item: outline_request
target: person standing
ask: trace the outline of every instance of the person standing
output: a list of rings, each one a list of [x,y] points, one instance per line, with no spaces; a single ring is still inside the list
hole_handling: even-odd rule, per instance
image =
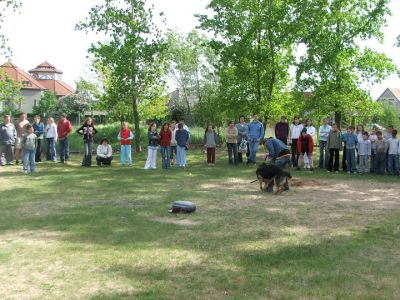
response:
[[[392,133],[392,138],[387,140],[388,146],[388,171],[389,175],[399,175],[399,154],[400,148],[399,139],[397,139],[397,130],[393,130]]]
[[[131,141],[132,141],[134,137],[132,132],[128,127],[128,122],[123,122],[122,127],[118,135],[118,139],[120,142],[121,147],[120,150],[120,166],[124,166],[126,162],[129,166],[132,166],[131,149]]]
[[[176,126],[176,122],[174,121],[172,121],[170,126],[171,134],[171,157],[170,155],[171,161],[171,165],[174,165],[176,160],[177,150],[177,143],[175,138],[175,134],[177,130],[178,130]]]
[[[69,160],[69,143],[68,136],[72,130],[72,125],[70,121],[66,119],[67,115],[63,112],[60,119],[57,124],[57,133],[60,144],[59,150],[60,152],[60,163],[64,163]]]
[[[262,123],[258,120],[258,116],[255,112],[255,114],[253,114],[253,121],[248,124],[248,130],[247,134],[249,141],[250,155],[248,158],[247,164],[256,164],[256,155],[258,150],[259,144],[261,140],[264,136],[264,127]]]
[[[217,134],[214,129],[214,127],[212,124],[208,124],[206,129],[205,132],[203,141],[206,149],[207,155],[207,162],[208,166],[214,166],[215,164],[215,152],[218,139]]]
[[[300,122],[300,120],[298,116],[294,116],[293,121],[293,122],[290,126],[289,141],[290,139],[291,149],[292,161],[292,165],[295,169],[298,165],[298,163],[299,155],[297,149],[297,143],[301,133],[303,126]]]
[[[171,146],[172,132],[170,129],[170,124],[167,122],[162,125],[162,128],[160,132],[160,141],[162,160],[162,168],[165,169],[169,169],[171,164]]]
[[[304,157],[308,157],[308,164],[306,168],[310,170],[311,172],[313,169],[313,162],[312,157],[314,145],[313,139],[311,135],[307,133],[307,129],[303,128],[299,137],[297,144],[297,149],[299,156],[299,162],[296,170],[300,170],[300,166],[304,164]]]
[[[34,133],[34,131],[32,126],[28,124],[26,127],[27,133],[24,134],[21,141],[21,146],[23,150],[23,170],[25,174],[28,174],[28,161],[29,163],[29,169],[31,173],[35,173],[35,157],[36,149],[37,137]]]
[[[238,131],[233,121],[228,121],[228,126],[226,130],[226,141],[228,152],[228,154],[229,164],[234,165],[236,166],[238,162],[238,144],[237,146]]]
[[[144,169],[156,169],[156,164],[157,154],[159,143],[160,137],[156,129],[156,123],[152,121],[149,125],[148,130],[148,154]]]
[[[186,150],[188,146],[189,138],[189,134],[184,128],[183,124],[179,122],[178,127],[178,129],[175,136],[177,143],[177,163],[180,168],[185,168],[186,166]]]
[[[371,142],[369,139],[369,133],[364,131],[362,135],[363,136],[362,140],[358,140],[358,145],[359,165],[359,173],[362,174],[366,174],[368,171],[368,163],[369,159],[371,156]]]
[[[8,165],[12,165],[14,160],[14,148],[17,137],[17,132],[15,126],[11,122],[11,116],[9,115],[4,115],[3,120],[3,124],[0,125],[0,157],[3,153],[4,155],[6,160],[6,164]]]
[[[27,129],[27,125],[29,125],[29,121],[28,121],[25,113],[20,113],[17,122],[15,126],[17,131],[17,137],[15,145],[15,154],[16,164],[18,165],[22,155],[22,149],[21,142],[23,137],[27,132],[26,127]]]
[[[56,152],[57,132],[57,127],[52,117],[49,117],[47,121],[46,130],[46,141],[47,147],[46,156],[46,160],[50,160],[54,162],[56,162]]]
[[[369,134],[369,139],[371,142],[371,150],[370,169],[370,173],[376,173],[375,167],[375,163],[376,145],[377,137],[376,133],[378,129],[376,128],[378,127],[373,127],[370,136]]]
[[[387,157],[388,143],[386,139],[384,139],[381,131],[377,131],[376,133],[377,137],[375,144],[376,151],[374,165],[375,163],[374,169],[376,170],[376,174],[384,175],[387,163]]]
[[[34,118],[34,122],[32,125],[34,132],[37,137],[37,143],[35,157],[35,162],[38,163],[42,161],[41,159],[42,145],[44,134],[44,125],[41,121],[41,119],[39,115],[35,115]]]
[[[319,160],[319,168],[322,169],[327,167],[327,161],[329,150],[329,148],[327,148],[327,142],[329,134],[332,128],[328,123],[329,121],[328,117],[323,119],[323,124],[320,126],[319,131],[319,149],[320,153]]]
[[[96,133],[97,135],[97,131],[94,126],[93,121],[91,117],[87,117],[84,123],[81,127],[76,130],[76,133],[83,135],[84,149],[84,157],[81,166],[84,167],[91,167],[92,162],[93,138]]]
[[[347,129],[347,131],[342,137],[344,143],[346,148],[346,151],[345,156],[346,154],[347,172],[349,174],[355,174],[356,172],[356,150],[358,142],[358,140],[357,136],[353,131],[353,127],[349,126]]]
[[[281,141],[286,145],[287,145],[288,141],[289,130],[289,126],[287,122],[287,118],[285,116],[281,116],[280,122],[278,122],[275,126],[275,137]]]
[[[334,123],[331,130],[328,135],[327,139],[326,148],[328,149],[329,153],[329,161],[327,164],[327,168],[328,172],[332,172],[333,171],[336,173],[340,172],[339,171],[339,153],[342,148],[342,140],[341,133],[338,129],[337,125]]]
[[[248,146],[243,151],[238,151],[238,163],[243,163],[243,155],[245,152],[248,159],[249,155],[250,155],[249,151],[248,138],[247,134],[248,130],[248,126],[245,121],[245,117],[246,116],[242,115],[239,118],[239,123],[235,124],[238,131],[237,144],[238,150],[241,144],[244,146],[244,145]]]

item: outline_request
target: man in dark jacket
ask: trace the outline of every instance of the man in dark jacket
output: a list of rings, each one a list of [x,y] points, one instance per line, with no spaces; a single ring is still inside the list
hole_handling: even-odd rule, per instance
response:
[[[13,163],[14,157],[14,148],[17,136],[17,132],[15,126],[11,123],[11,119],[10,115],[4,115],[4,123],[0,125],[0,156],[4,153],[6,160],[7,164],[11,165]]]
[[[277,123],[275,127],[275,137],[281,141],[286,145],[287,145],[287,143],[289,132],[289,126],[287,122],[287,120],[285,116],[282,116],[280,120],[281,121]]]

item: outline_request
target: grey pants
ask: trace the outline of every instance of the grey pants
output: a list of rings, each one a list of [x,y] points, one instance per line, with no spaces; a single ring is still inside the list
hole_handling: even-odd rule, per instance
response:
[[[14,145],[4,145],[0,146],[0,157],[2,152],[3,153],[4,153],[7,163],[12,163],[14,159]]]
[[[359,158],[359,172],[362,173],[367,173],[369,168],[368,167],[368,156],[366,155],[360,155]]]

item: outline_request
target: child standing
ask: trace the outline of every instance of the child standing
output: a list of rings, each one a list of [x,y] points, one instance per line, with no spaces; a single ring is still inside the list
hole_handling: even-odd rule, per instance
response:
[[[49,117],[47,121],[46,130],[47,154],[47,160],[52,160],[50,161],[56,162],[56,142],[58,137],[57,132],[57,128],[53,118]]]
[[[375,165],[374,169],[375,169],[377,174],[384,175],[386,167],[386,160],[388,145],[387,146],[387,141],[384,139],[381,131],[377,131],[376,133],[377,137],[376,146],[375,161]]]
[[[328,172],[333,172],[338,173],[339,169],[339,152],[342,148],[342,139],[340,131],[339,131],[337,126],[335,123],[332,125],[332,129],[329,133],[327,139],[327,148],[329,151],[329,153]],[[334,160],[334,165],[333,163]]]
[[[23,136],[21,144],[23,151],[23,170],[26,175],[28,172],[28,161],[29,163],[30,172],[33,173],[35,172],[35,155],[36,151],[37,137],[34,133],[34,129],[31,125],[27,125],[26,127],[27,133]]]
[[[290,131],[289,140],[291,144],[292,163],[293,167],[297,167],[299,158],[298,153],[297,144],[298,146],[298,140],[301,134],[302,128],[303,130],[303,126],[304,125],[300,124],[300,120],[298,116],[294,116],[293,121],[293,122],[290,126]]]
[[[217,142],[217,135],[212,124],[208,124],[208,125],[205,131],[204,138],[204,144],[206,148],[207,152],[207,160],[208,166],[214,166],[215,164],[215,153]]]
[[[233,121],[229,121],[228,126],[226,130],[226,140],[228,152],[229,162],[229,164],[233,165],[237,165],[238,161],[238,153],[237,144],[238,130],[235,126],[234,122]]]
[[[81,164],[82,167],[91,167],[92,161],[92,156],[93,138],[96,133],[97,135],[97,131],[93,124],[93,121],[91,117],[88,117],[82,126],[76,130],[76,133],[83,135],[84,147],[84,156],[83,160]]]
[[[148,133],[148,154],[144,169],[156,169],[156,164],[157,154],[159,143],[160,137],[157,131],[156,130],[156,123],[152,122],[149,124]]]
[[[397,138],[397,130],[393,130],[392,132],[392,136],[393,137],[388,140],[388,160],[389,158],[388,165],[388,169],[389,175],[399,175],[399,154],[400,148],[399,141]]]
[[[175,134],[177,130],[176,123],[175,121],[172,121],[170,126],[171,134],[171,157],[170,155],[171,161],[171,165],[174,165],[176,160],[175,158],[177,154],[177,143],[175,138]]]
[[[358,145],[359,165],[359,173],[362,174],[366,174],[368,171],[368,162],[369,158],[371,155],[371,141],[367,138],[369,138],[368,132],[363,132],[361,140],[358,140]]]
[[[357,140],[357,135],[353,133],[353,127],[349,126],[346,133],[345,134],[344,133],[342,138],[344,142],[346,149],[346,154],[345,154],[347,166],[347,173],[350,174],[355,174],[356,172],[356,159],[355,155],[358,139]]]
[[[35,115],[34,118],[34,123],[32,124],[34,131],[34,132],[37,137],[37,144],[35,158],[35,162],[41,162],[42,143],[44,135],[44,124],[40,121],[40,117],[39,115]]]
[[[376,127],[373,127],[370,136],[369,134],[369,139],[371,142],[371,154],[370,169],[370,173],[376,173],[375,167],[375,163],[376,145],[377,137],[376,133],[377,129]]]
[[[177,163],[180,168],[185,168],[186,164],[186,149],[188,145],[189,137],[189,132],[184,129],[184,125],[181,123],[178,124],[178,129],[175,135],[175,136],[177,143]]]
[[[128,123],[124,122],[120,131],[118,135],[118,141],[119,139],[121,145],[120,156],[120,165],[123,166],[127,163],[130,166],[132,166],[131,149],[131,142],[134,136],[130,129],[128,127]]]
[[[160,141],[162,160],[162,168],[164,169],[168,169],[170,168],[171,150],[171,145],[172,133],[170,129],[170,124],[166,122],[162,125],[162,129],[160,132]]]
[[[300,170],[300,166],[302,166],[304,161],[304,157],[307,156],[309,163],[307,167],[308,169],[313,170],[313,162],[312,158],[313,150],[314,145],[312,136],[311,135],[307,133],[307,129],[303,128],[300,136],[297,143],[297,149],[299,157],[299,163],[296,170]]]

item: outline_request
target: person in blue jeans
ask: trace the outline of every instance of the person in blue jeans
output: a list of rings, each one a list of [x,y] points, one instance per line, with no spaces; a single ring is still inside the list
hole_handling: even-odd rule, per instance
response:
[[[26,175],[28,172],[28,161],[29,163],[29,168],[31,173],[35,173],[35,157],[36,151],[37,137],[34,133],[34,129],[31,125],[27,125],[26,127],[27,133],[25,134],[24,135],[22,139],[21,146],[23,150],[23,170]]]
[[[186,166],[186,150],[188,146],[189,138],[189,133],[188,131],[184,129],[184,125],[181,123],[178,124],[178,129],[176,132],[175,136],[177,144],[177,157],[176,161],[178,166],[181,168],[185,168]]]
[[[248,158],[247,164],[256,164],[256,154],[258,150],[259,144],[261,140],[264,136],[264,127],[262,123],[258,120],[258,116],[257,114],[253,114],[253,121],[248,124],[248,129],[247,134],[249,143],[250,151],[250,155]]]
[[[346,154],[347,172],[349,174],[355,174],[356,172],[356,149],[358,141],[358,139],[357,135],[353,133],[353,127],[349,126],[347,129],[347,133],[343,134],[342,139],[346,148],[346,151],[345,156]]]

